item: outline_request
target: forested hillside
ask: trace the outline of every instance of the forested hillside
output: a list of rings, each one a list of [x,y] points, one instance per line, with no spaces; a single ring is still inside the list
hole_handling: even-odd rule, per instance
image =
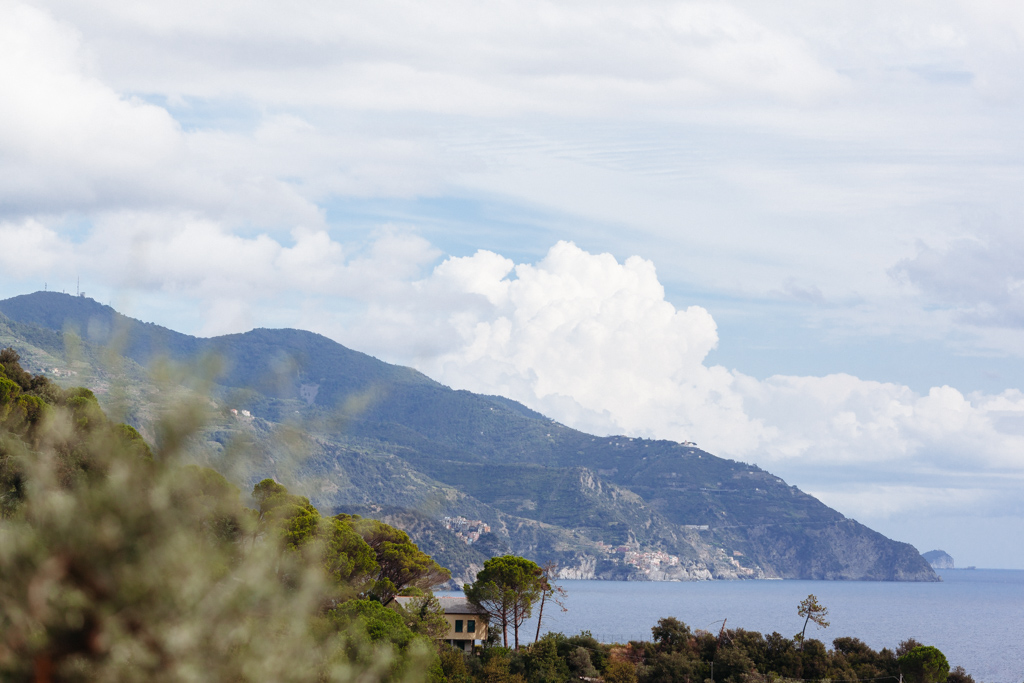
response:
[[[207,384],[163,374],[161,379],[206,392],[211,400],[204,442],[194,450],[197,461],[216,468],[245,487],[272,475],[306,496],[319,508],[404,519],[410,529],[463,579],[497,549],[561,564],[564,576],[647,579],[753,578],[760,577],[899,580],[938,580],[914,548],[883,537],[757,467],[719,458],[693,446],[666,441],[593,436],[568,428],[507,399],[451,390],[411,369],[387,364],[321,336],[298,330],[260,330],[203,340],[130,319],[89,299],[53,293],[37,293],[0,302],[0,312],[11,320],[1,342],[24,346],[26,358],[40,358],[39,369],[66,383],[60,372],[78,372],[98,380],[97,394],[146,435],[151,433],[155,399],[162,394],[141,371],[142,366],[205,363]],[[469,545],[441,522],[446,517],[477,521],[491,529]],[[233,457],[238,443],[250,444],[244,463]],[[45,368],[45,358],[67,366]]]

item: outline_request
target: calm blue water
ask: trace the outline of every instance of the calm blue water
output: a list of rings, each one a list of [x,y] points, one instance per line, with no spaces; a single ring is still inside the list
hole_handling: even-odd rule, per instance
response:
[[[789,638],[800,631],[804,621],[796,614],[797,604],[811,592],[829,609],[830,628],[822,629],[808,625],[808,635],[829,644],[839,636],[857,637],[876,649],[893,648],[909,636],[940,649],[953,666],[961,665],[980,683],[1021,683],[1024,679],[1024,570],[941,570],[942,583],[798,581],[737,581],[666,583],[583,581],[560,581],[568,593],[566,613],[546,607],[543,630],[573,634],[589,629],[602,643],[650,639],[650,629],[661,617],[674,616],[692,627],[716,632],[725,618],[728,626],[769,633],[776,630]],[[535,623],[521,631],[521,639],[531,643],[536,627]]]

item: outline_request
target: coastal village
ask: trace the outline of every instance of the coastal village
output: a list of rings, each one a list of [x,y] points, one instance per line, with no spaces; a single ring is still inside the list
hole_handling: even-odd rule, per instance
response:
[[[624,545],[614,546],[599,542],[598,545],[609,555],[621,555],[623,564],[635,567],[639,573],[649,576],[658,573],[665,572],[671,568],[681,566],[679,557],[660,550],[643,550],[637,545]]]
[[[444,528],[454,532],[457,537],[468,545],[471,545],[480,539],[481,534],[490,532],[492,527],[480,520],[470,520],[462,516],[446,516],[441,519]]]
[[[623,564],[634,567],[638,573],[651,577],[662,575],[674,568],[680,567],[680,558],[660,550],[643,550],[638,546],[623,545],[615,546],[599,542],[596,544],[609,555],[620,556]],[[444,528],[452,532],[467,545],[471,545],[478,541],[481,535],[491,531],[491,526],[480,520],[472,520],[462,516],[447,516],[440,518]]]

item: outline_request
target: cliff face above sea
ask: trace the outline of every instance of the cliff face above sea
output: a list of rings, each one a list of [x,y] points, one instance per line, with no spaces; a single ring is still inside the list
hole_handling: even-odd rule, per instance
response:
[[[146,435],[167,387],[156,387],[142,368],[160,358],[187,366],[214,357],[219,367],[208,399],[217,409],[195,459],[222,470],[245,489],[266,476],[276,478],[326,512],[343,511],[378,517],[407,530],[422,548],[452,569],[457,579],[470,579],[488,556],[509,552],[560,565],[562,577],[634,580],[688,580],[766,578],[923,581],[939,580],[915,548],[880,535],[758,467],[717,457],[689,443],[622,437],[599,437],[571,429],[508,399],[452,390],[411,369],[388,364],[307,331],[262,329],[203,340],[129,318],[92,300],[55,293],[37,293],[0,302],[0,344],[15,346],[32,370],[65,382],[89,385]],[[246,444],[240,461],[238,444]]]

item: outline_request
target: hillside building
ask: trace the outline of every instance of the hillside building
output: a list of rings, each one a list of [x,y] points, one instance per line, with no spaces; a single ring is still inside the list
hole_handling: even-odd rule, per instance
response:
[[[443,637],[439,639],[459,649],[472,652],[476,644],[481,644],[487,640],[488,634],[487,616],[476,607],[463,597],[437,597],[439,602],[445,613],[445,618],[448,623],[448,631]],[[394,600],[404,607],[417,598],[400,596]]]

